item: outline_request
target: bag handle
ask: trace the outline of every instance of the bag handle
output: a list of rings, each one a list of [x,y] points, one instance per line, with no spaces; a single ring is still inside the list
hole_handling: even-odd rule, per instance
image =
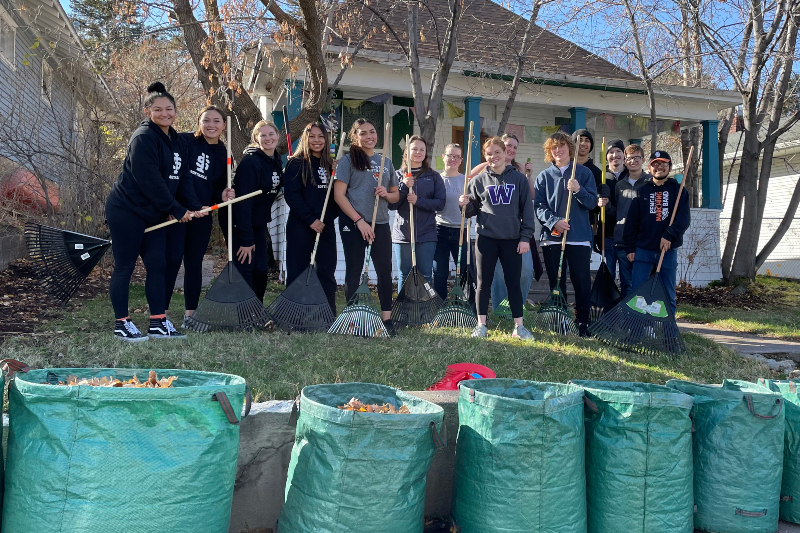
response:
[[[302,396],[298,395],[293,403],[288,422],[289,427],[296,427],[300,412],[300,402]]]
[[[14,359],[7,358],[0,360],[0,368],[9,378],[13,378],[15,373],[20,372],[26,373],[31,369],[28,365],[24,363]]]
[[[752,395],[745,395],[743,399],[747,402],[748,409],[751,413],[758,418],[763,419],[770,420],[775,418],[780,415],[783,405],[782,399],[779,398],[775,400],[775,404],[779,406],[778,412],[774,415],[770,416],[765,415],[761,415],[755,412]]]
[[[585,396],[583,396],[583,401],[585,406],[593,412],[598,414],[599,410],[599,409],[596,403],[591,401],[590,399]]]
[[[746,511],[737,507],[735,510],[735,514],[740,516],[747,517],[761,517],[767,515],[767,509],[763,509],[762,511]]]
[[[245,412],[240,421],[239,420],[225,392],[220,391],[212,395],[212,401],[218,401],[223,410],[228,421],[233,425],[237,425],[249,415],[252,404],[252,398],[249,386],[246,386],[245,397]]]
[[[430,425],[431,431],[434,444],[437,450],[443,450],[447,448],[447,428],[445,424],[444,417],[441,426],[441,432],[437,431],[435,422],[431,420]]]

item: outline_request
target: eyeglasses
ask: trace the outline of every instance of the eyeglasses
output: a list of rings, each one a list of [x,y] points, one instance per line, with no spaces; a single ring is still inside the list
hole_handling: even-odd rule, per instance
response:
[[[651,167],[664,166],[669,166],[670,164],[668,161],[658,160],[654,161],[651,161],[650,164]]]
[[[643,160],[643,157],[641,156],[632,156],[634,157],[629,157],[624,160],[627,162],[638,162]]]
[[[458,155],[448,154],[444,154],[444,158],[451,160],[458,160],[462,159],[462,156]]]

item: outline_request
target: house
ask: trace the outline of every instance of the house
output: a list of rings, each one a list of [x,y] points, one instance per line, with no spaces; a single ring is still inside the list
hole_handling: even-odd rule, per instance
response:
[[[76,147],[81,139],[81,123],[88,112],[94,117],[115,112],[116,106],[111,92],[97,71],[58,0],[0,0],[0,179],[13,174],[18,178],[22,170],[29,182],[62,181],[74,168]]]
[[[545,167],[541,143],[551,132],[560,129],[570,132],[587,126],[595,136],[595,161],[604,158],[599,149],[602,138],[619,138],[634,144],[647,134],[649,111],[646,92],[642,82],[634,75],[548,31],[540,29],[526,57],[528,66],[506,129],[520,137],[517,161],[532,160],[536,172]],[[432,153],[437,156],[450,141],[466,146],[464,128],[470,122],[481,125],[481,137],[495,134],[507,100],[512,71],[495,59],[517,49],[528,21],[490,0],[473,0],[465,3],[458,52],[449,78]],[[380,123],[392,121],[392,138],[387,140],[393,160],[399,160],[405,135],[417,131],[411,107],[413,103],[407,62],[395,43],[380,30],[357,55],[338,86],[336,117],[346,127],[361,115]],[[671,136],[683,128],[701,125],[707,139],[716,138],[718,111],[741,103],[738,92],[660,85],[656,95],[660,133]],[[286,51],[269,38],[264,38],[246,63],[253,67],[248,89],[267,117],[271,112],[277,124],[283,120],[275,111],[288,104],[290,117],[299,110],[302,99],[303,75],[291,80],[284,70]],[[720,202],[717,165],[703,165],[709,174],[703,177],[703,205],[692,214],[703,236],[712,228],[718,235]],[[419,46],[423,85],[427,88],[437,63],[435,28],[444,33],[443,25],[430,24],[430,15],[421,13],[421,23],[429,35]],[[721,277],[718,244],[701,238],[703,262],[710,267],[685,269],[691,283],[702,285]],[[399,8],[385,15],[388,24],[407,28],[407,13]],[[335,37],[326,50],[329,57],[353,51]],[[447,5],[444,1],[428,2],[437,20],[447,20]],[[718,161],[716,143],[707,143],[702,155],[704,161]],[[331,62],[329,79],[338,75],[338,62]],[[478,150],[472,151],[472,166],[480,161]],[[276,233],[274,241],[279,249],[282,236]],[[379,149],[384,143],[380,129]],[[272,82],[286,79],[286,84]]]

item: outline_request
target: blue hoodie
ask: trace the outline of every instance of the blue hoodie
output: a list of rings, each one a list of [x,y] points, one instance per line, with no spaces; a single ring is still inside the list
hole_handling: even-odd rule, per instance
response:
[[[415,242],[436,242],[438,238],[436,228],[436,212],[444,209],[446,202],[446,191],[444,183],[439,173],[431,169],[423,169],[416,171],[411,170],[415,177],[414,191],[418,197],[414,210]],[[396,210],[392,231],[392,243],[410,243],[410,228],[409,217],[410,205],[406,199],[410,191],[402,180],[401,171],[397,171],[398,176],[400,197],[397,203],[389,203],[389,209]]]
[[[568,191],[565,187],[572,174],[573,163],[571,162],[562,176],[560,169],[554,164],[541,172],[536,178],[534,208],[537,218],[542,224],[541,242],[560,242],[562,238],[553,236],[551,232],[556,223],[565,218]],[[594,238],[589,218],[590,211],[596,207],[598,199],[596,186],[593,174],[588,168],[578,164],[575,170],[575,177],[581,187],[579,191],[573,194],[569,223],[570,227],[567,238],[569,242],[592,242]]]

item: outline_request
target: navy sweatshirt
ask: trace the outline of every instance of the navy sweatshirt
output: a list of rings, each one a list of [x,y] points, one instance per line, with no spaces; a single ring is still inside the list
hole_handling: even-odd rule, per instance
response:
[[[180,220],[188,210],[176,200],[176,196],[180,196],[186,186],[185,180],[181,179],[182,155],[181,143],[177,133],[171,127],[167,136],[159,126],[146,119],[134,132],[128,144],[128,148],[121,172],[109,195],[112,202],[140,216],[149,225],[163,222],[169,214]]]
[[[552,231],[557,221],[565,219],[569,191],[565,187],[572,175],[572,161],[562,175],[560,169],[553,163],[536,177],[534,208],[538,219],[542,225],[541,242],[561,242],[561,236],[556,237],[552,235]],[[578,163],[575,177],[581,188],[577,193],[573,193],[569,222],[570,228],[567,237],[568,242],[592,242],[593,236],[589,218],[589,212],[596,207],[598,198],[594,177],[589,169]]]
[[[418,198],[414,207],[415,237],[415,242],[437,242],[436,219],[436,212],[444,209],[446,202],[446,189],[441,175],[433,169],[419,169],[415,171],[411,170],[416,180],[413,189]],[[389,204],[389,210],[396,210],[392,231],[392,243],[410,243],[410,205],[407,200],[409,189],[402,180],[402,170],[398,170],[397,174],[400,196],[398,202]]]
[[[529,242],[535,230],[534,216],[527,177],[509,164],[499,176],[488,167],[469,181],[468,194],[470,201],[464,208],[466,217],[477,216],[476,233],[480,235],[501,240],[517,240],[521,242]]]
[[[192,210],[198,210],[205,206],[210,206],[221,202],[223,190],[227,187],[227,155],[226,146],[221,142],[214,144],[209,144],[203,136],[195,137],[194,133],[181,133],[180,138],[184,147],[183,168],[183,178],[187,183],[184,194],[178,197]]]
[[[329,185],[329,171],[320,165],[320,158],[310,155],[310,165],[305,158],[296,157],[290,158],[284,171],[284,191],[285,199],[290,209],[290,217],[295,218],[308,226],[320,219]],[[333,197],[333,192],[331,191],[324,222],[327,225],[332,224],[339,214],[339,208]],[[303,186],[303,176],[307,182]]]
[[[628,211],[624,228],[624,241],[626,253],[634,253],[637,248],[653,251],[659,251],[662,237],[671,242],[671,248],[681,247],[684,232],[688,229],[691,221],[689,199],[687,191],[683,191],[673,225],[669,225],[680,185],[674,178],[668,178],[662,186],[656,186],[653,181],[648,181],[639,188],[637,196],[632,201]]]
[[[644,184],[652,179],[649,173],[643,172],[634,185],[630,184],[627,177],[617,182],[615,186],[612,190],[613,194],[607,207],[606,217],[608,222],[614,221],[613,230],[614,246],[624,247],[624,230],[628,212],[632,201],[637,195],[639,190]],[[606,235],[610,236],[607,231]]]
[[[245,151],[241,162],[236,170],[234,186],[237,198],[258,190],[263,190],[262,194],[235,204],[233,211],[233,220],[242,247],[248,247],[254,244],[254,228],[261,229],[265,228],[271,220],[271,208],[283,184],[283,174],[280,156],[276,154],[272,158],[258,147],[249,147]]]

